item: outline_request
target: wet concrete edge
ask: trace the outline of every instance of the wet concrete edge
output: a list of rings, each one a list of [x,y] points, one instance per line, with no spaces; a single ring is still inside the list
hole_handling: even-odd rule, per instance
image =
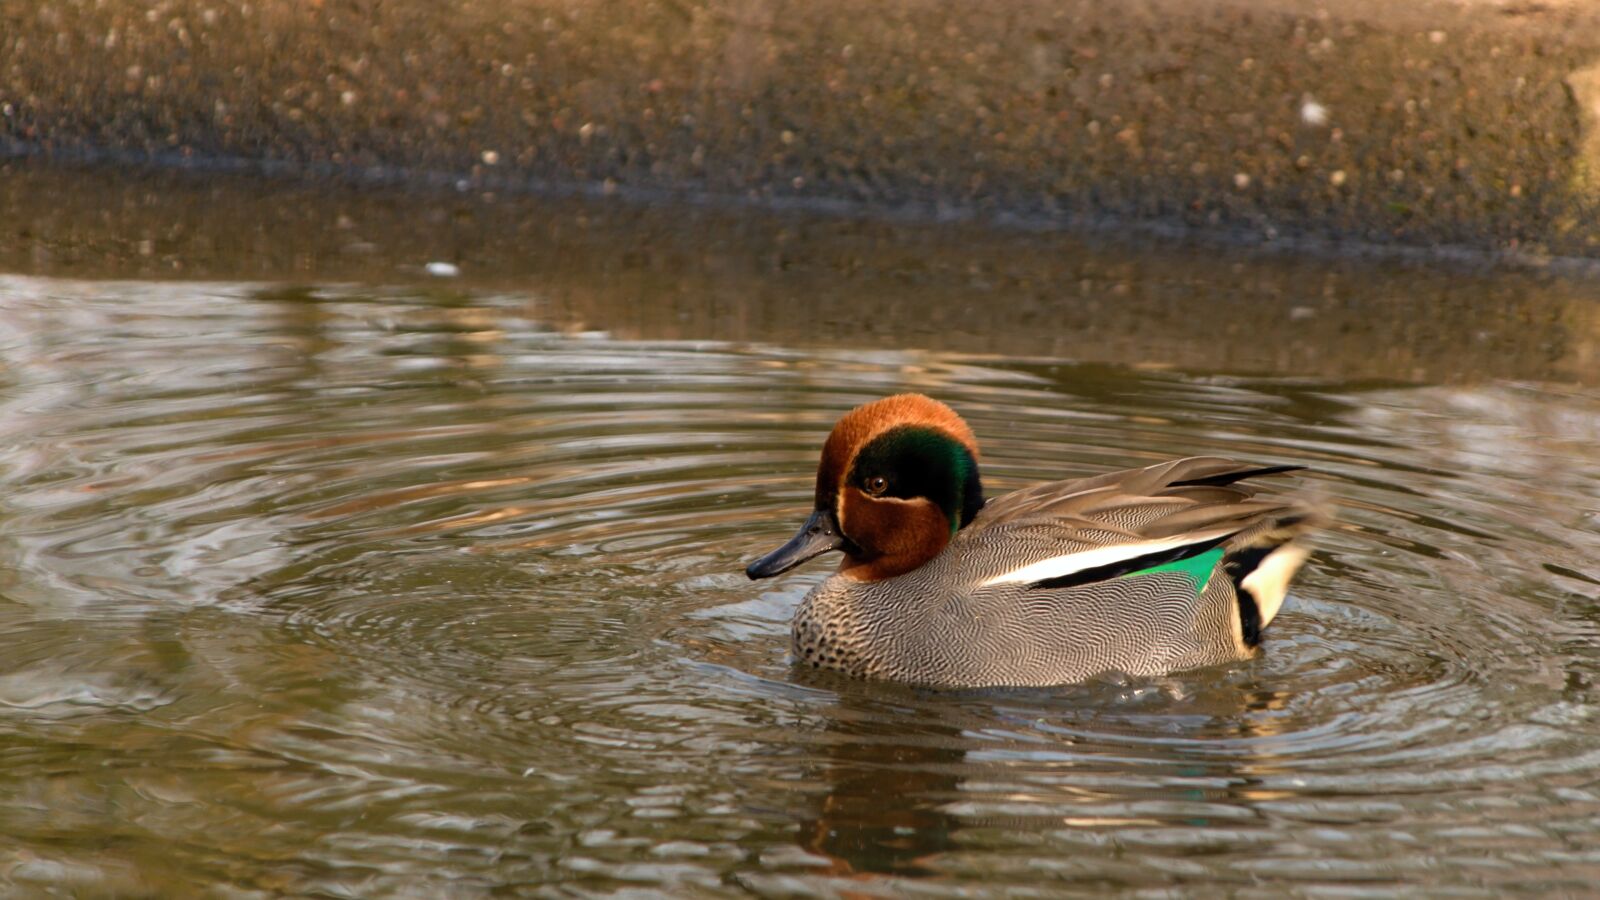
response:
[[[191,282],[197,294],[236,292],[241,282],[286,304],[367,292],[414,292],[463,309],[494,299],[527,305],[530,328],[605,333],[619,340],[724,341],[901,354],[915,367],[918,351],[1020,360],[1070,360],[1135,367],[1417,383],[1508,379],[1592,384],[1600,374],[1600,280],[1531,269],[1323,257],[1264,249],[1219,254],[1214,247],[1101,234],[1001,230],[974,223],[909,224],[871,219],[694,206],[341,186],[167,170],[75,169],[35,162],[0,163],[0,273],[14,301],[0,315],[29,308],[15,299],[55,291],[74,297],[81,280],[126,279]]]

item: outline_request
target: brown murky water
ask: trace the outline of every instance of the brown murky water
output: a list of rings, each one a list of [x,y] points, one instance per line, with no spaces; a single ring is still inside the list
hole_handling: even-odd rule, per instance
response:
[[[87,281],[62,255],[145,225],[168,235],[181,190],[103,217],[74,214],[70,196],[41,213],[0,284],[0,893],[30,895],[463,896],[667,891],[691,895],[970,894],[1201,890],[1251,895],[1590,890],[1600,878],[1600,419],[1593,296],[1584,285],[1529,273],[1492,275],[1066,243],[1060,238],[693,214],[552,206],[550,225],[519,209],[474,208],[455,235],[462,280],[419,282],[414,268],[443,252],[382,213],[383,196],[274,200],[266,190],[197,215],[186,235],[256,234],[258,254],[177,242],[101,258]],[[1059,689],[946,695],[798,675],[785,662],[787,616],[821,569],[752,585],[741,565],[789,533],[806,507],[820,438],[851,404],[907,388],[956,405],[984,441],[991,490],[1199,452],[1302,464],[1342,509],[1256,661],[1151,680],[1112,679]],[[378,248],[295,266],[295,248],[353,230]],[[271,238],[277,202],[301,209],[306,225]],[[183,281],[142,269],[176,258]]]

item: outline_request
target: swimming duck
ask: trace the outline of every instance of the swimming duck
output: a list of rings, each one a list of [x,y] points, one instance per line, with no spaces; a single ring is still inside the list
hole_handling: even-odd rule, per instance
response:
[[[750,579],[774,577],[828,551],[843,551],[839,569],[808,593],[792,620],[792,650],[798,663],[859,676],[947,688],[1057,685],[1109,671],[1151,675],[1250,657],[1284,601],[1290,579],[1309,554],[1304,538],[1322,519],[1314,507],[1293,499],[1259,499],[1244,480],[1301,469],[1297,466],[1251,466],[1220,458],[1194,457],[1082,479],[1045,483],[986,501],[982,493],[975,434],[951,407],[920,394],[902,394],[859,406],[838,421],[824,444],[816,481],[814,510],[793,540],[747,566]]]

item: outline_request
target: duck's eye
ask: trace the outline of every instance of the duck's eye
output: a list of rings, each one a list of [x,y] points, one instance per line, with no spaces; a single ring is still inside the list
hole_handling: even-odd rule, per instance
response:
[[[874,476],[867,479],[864,486],[867,493],[871,495],[876,496],[883,494],[888,489],[888,482],[886,478],[882,476]]]

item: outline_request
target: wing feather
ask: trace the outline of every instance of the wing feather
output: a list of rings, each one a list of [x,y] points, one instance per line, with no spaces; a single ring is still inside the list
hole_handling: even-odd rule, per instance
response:
[[[991,500],[959,538],[1011,549],[1007,556],[1017,563],[989,571],[981,584],[1056,582],[1099,572],[1117,572],[1142,558],[1158,559],[1200,545],[1244,545],[1264,533],[1306,517],[1311,512],[1303,500],[1256,497],[1256,488],[1241,481],[1300,468],[1287,466],[1255,466],[1215,457],[1194,457],[1137,469],[1112,472],[1090,478],[1039,485]]]

